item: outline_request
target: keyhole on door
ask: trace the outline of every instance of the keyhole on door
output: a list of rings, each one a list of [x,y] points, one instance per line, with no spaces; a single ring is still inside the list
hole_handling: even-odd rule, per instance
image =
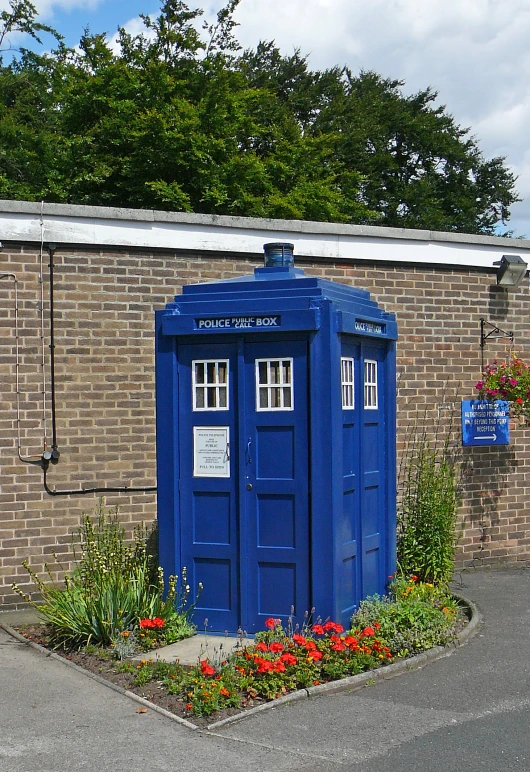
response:
[[[250,483],[249,482],[246,486],[246,489],[249,491],[251,491],[253,488],[252,484]]]

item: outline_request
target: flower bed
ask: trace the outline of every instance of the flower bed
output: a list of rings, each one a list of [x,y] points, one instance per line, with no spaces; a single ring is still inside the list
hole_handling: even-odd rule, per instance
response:
[[[156,655],[137,662],[128,658],[118,661],[119,652],[115,648],[91,646],[76,650],[62,650],[63,656],[181,716],[203,725],[297,690],[333,681],[374,669],[454,639],[464,621],[462,613],[446,588],[418,582],[415,577],[393,581],[389,597],[376,597],[363,601],[348,631],[333,621],[306,623],[301,630],[284,629],[278,619],[270,618],[266,623],[266,630],[257,634],[253,644],[239,649],[225,659],[215,655],[201,660],[192,668],[156,660]],[[33,628],[24,632],[42,645],[48,645],[46,630]],[[142,630],[156,633],[159,622],[155,618],[143,621]]]

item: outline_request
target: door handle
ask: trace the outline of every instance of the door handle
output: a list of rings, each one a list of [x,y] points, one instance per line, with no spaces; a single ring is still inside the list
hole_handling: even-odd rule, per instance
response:
[[[246,452],[247,460],[246,458],[247,464],[251,464],[252,462],[251,456],[250,453],[251,444],[252,444],[251,438],[249,438],[247,444]]]
[[[226,443],[225,456],[224,461],[226,462],[230,461],[229,443],[228,442]]]

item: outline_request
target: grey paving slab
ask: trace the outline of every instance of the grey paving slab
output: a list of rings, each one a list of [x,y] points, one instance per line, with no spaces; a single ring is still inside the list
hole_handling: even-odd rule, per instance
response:
[[[151,658],[169,662],[179,661],[181,665],[196,665],[199,659],[207,658],[213,661],[217,661],[234,651],[252,643],[251,639],[225,636],[198,634],[192,637],[147,653],[141,653],[133,658],[138,661]]]
[[[101,772],[125,769],[129,772],[211,770],[222,764],[233,770],[248,770],[249,763],[256,770],[289,770],[298,757],[276,752],[273,748],[253,743],[242,743],[191,731],[151,711],[137,714],[138,704],[52,659],[40,654],[26,645],[16,642],[0,629],[0,770],[12,772],[76,772],[96,769]]]

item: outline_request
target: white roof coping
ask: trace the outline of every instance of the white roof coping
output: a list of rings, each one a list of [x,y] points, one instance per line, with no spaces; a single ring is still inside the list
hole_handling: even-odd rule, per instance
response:
[[[262,254],[263,243],[274,241],[294,242],[295,256],[345,261],[398,262],[451,266],[489,268],[504,254],[518,254],[530,264],[530,240],[467,234],[295,220],[266,219],[120,208],[0,200],[0,240],[28,243],[55,243],[59,246],[160,249],[248,254]]]

